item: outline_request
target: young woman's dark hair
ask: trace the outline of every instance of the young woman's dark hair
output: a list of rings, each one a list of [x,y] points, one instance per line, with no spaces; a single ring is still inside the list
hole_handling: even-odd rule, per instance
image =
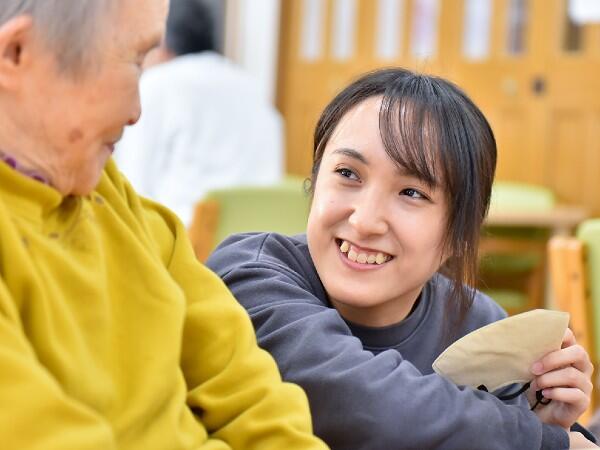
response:
[[[449,324],[449,331],[463,319],[473,300],[475,290],[463,287],[475,285],[477,270],[477,251],[481,226],[488,209],[496,164],[496,144],[492,130],[482,113],[459,87],[443,79],[398,68],[391,68],[368,73],[351,84],[335,97],[322,113],[315,130],[311,186],[315,185],[325,147],[341,119],[355,106],[371,97],[383,97],[379,118],[379,125],[386,152],[395,163],[429,185],[445,192],[448,204],[447,227],[444,242],[444,251],[450,256],[442,271],[452,280],[453,286],[448,308],[456,308],[458,314],[448,314],[448,317],[457,317],[455,323]]]

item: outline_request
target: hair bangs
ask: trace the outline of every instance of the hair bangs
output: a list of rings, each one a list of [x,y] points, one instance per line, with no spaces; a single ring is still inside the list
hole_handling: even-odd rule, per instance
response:
[[[423,101],[422,93],[415,93],[413,89],[422,89],[422,86],[413,86],[417,82],[407,86],[407,83],[390,86],[383,95],[379,118],[380,133],[385,150],[389,157],[403,170],[434,188],[440,187],[445,179],[444,168],[444,157],[442,152],[444,136],[440,125],[441,119],[437,110],[432,102]]]

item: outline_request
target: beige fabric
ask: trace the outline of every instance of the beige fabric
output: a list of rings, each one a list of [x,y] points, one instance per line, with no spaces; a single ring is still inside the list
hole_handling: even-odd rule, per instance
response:
[[[519,314],[485,326],[461,338],[445,350],[434,362],[432,366],[437,373],[460,385],[466,385],[475,388],[483,384],[490,391],[515,383],[525,383],[532,380],[533,376],[530,371],[531,365],[549,352],[560,349],[563,337],[569,322],[569,313],[538,309]]]

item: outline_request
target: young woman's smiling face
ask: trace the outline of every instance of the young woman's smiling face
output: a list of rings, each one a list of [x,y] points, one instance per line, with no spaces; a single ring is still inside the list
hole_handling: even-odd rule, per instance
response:
[[[320,277],[332,303],[344,318],[356,323],[371,326],[383,326],[399,322],[408,315],[423,286],[439,268],[445,258],[443,244],[446,229],[447,203],[444,192],[427,184],[402,170],[386,153],[380,133],[379,123],[380,97],[372,97],[357,105],[342,118],[325,148],[314,188],[314,196],[308,223],[307,234],[310,253]]]

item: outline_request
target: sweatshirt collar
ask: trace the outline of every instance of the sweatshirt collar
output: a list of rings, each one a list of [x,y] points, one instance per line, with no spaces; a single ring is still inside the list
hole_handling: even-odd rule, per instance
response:
[[[360,339],[366,349],[377,352],[397,347],[414,334],[427,315],[430,308],[431,298],[431,279],[424,287],[417,301],[416,305],[408,316],[398,323],[382,327],[371,327],[360,325],[346,321],[353,335]]]
[[[19,212],[24,214],[31,218],[40,218],[44,215],[60,206],[64,198],[61,193],[42,181],[32,178],[31,175],[22,173],[3,160],[0,163],[0,194],[10,203],[10,207],[15,207],[19,209]]]

